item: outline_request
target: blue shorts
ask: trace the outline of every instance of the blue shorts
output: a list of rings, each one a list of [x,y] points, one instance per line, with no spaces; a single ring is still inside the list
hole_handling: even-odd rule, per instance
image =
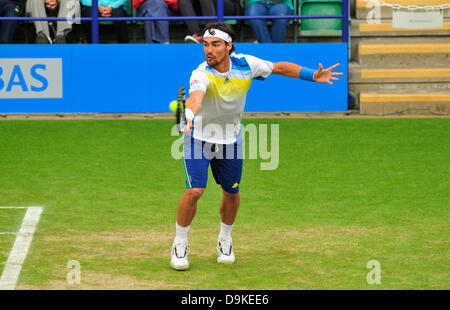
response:
[[[199,140],[185,134],[183,147],[184,155],[184,167],[186,179],[186,188],[206,188],[208,176],[208,168],[211,164],[212,173],[217,184],[221,185],[222,189],[229,193],[235,194],[239,192],[239,188],[242,172],[243,160],[242,143],[226,144],[219,144],[211,143]]]

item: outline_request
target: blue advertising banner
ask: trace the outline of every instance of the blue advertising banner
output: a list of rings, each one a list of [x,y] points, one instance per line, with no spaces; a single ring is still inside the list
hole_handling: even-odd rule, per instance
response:
[[[78,44],[76,45],[2,45],[0,49],[0,113],[97,113],[127,112],[131,113],[150,112],[169,112],[169,102],[176,99],[176,91],[181,84],[188,90],[191,72],[205,60],[201,44]],[[335,70],[345,75],[331,85],[307,82],[302,80],[274,75],[270,76],[264,81],[254,80],[248,94],[245,110],[249,112],[262,111],[347,111],[348,81],[347,43],[265,44],[235,43],[237,53],[249,54],[273,62],[288,61],[316,69],[321,62],[325,68],[338,63],[342,65]]]

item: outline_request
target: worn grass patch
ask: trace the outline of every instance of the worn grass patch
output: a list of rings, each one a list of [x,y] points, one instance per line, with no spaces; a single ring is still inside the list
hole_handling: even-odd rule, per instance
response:
[[[402,246],[411,244],[419,232],[413,234],[407,229],[401,228],[393,229],[373,228],[358,226],[340,227],[332,226],[309,227],[293,229],[273,229],[269,231],[260,231],[247,225],[234,232],[236,263],[231,266],[220,265],[215,262],[216,252],[217,229],[191,229],[190,234],[190,255],[191,269],[186,272],[175,272],[169,266],[170,248],[173,237],[170,230],[129,231],[109,232],[100,231],[83,234],[76,232],[43,236],[39,236],[39,244],[46,249],[47,256],[64,258],[58,263],[39,270],[46,273],[46,279],[35,285],[20,285],[19,289],[199,289],[206,288],[216,289],[226,288],[245,289],[314,289],[325,288],[332,289],[337,282],[341,288],[371,288],[364,280],[368,271],[365,265],[369,260],[376,258],[382,262],[384,282],[412,279],[412,275],[402,270],[403,263],[411,266],[423,264],[422,269],[445,267],[445,255],[449,253],[444,250],[439,254],[439,249],[448,246],[446,241],[430,240],[424,248],[412,248],[406,252],[401,250]],[[80,261],[82,278],[81,285],[69,285],[66,281],[68,270],[65,265],[70,260]],[[446,287],[439,282],[438,278],[428,280],[431,288],[442,289]],[[414,287],[414,283],[403,282],[404,287]],[[441,279],[445,284],[446,276],[441,274]],[[425,229],[422,234],[430,233]],[[36,253],[33,260],[40,256]],[[218,279],[225,280],[225,284]]]

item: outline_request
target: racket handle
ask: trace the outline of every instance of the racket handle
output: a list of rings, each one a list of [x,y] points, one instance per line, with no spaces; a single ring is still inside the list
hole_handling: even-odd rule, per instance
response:
[[[184,131],[186,127],[186,123],[184,122],[180,122],[179,127],[179,132],[184,133]]]

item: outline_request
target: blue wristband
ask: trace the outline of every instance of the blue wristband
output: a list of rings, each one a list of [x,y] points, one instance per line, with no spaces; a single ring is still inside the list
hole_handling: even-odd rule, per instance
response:
[[[309,69],[311,68],[303,67],[302,68],[300,71],[300,73],[299,78],[305,80],[311,81],[314,82],[314,76],[315,70]]]

